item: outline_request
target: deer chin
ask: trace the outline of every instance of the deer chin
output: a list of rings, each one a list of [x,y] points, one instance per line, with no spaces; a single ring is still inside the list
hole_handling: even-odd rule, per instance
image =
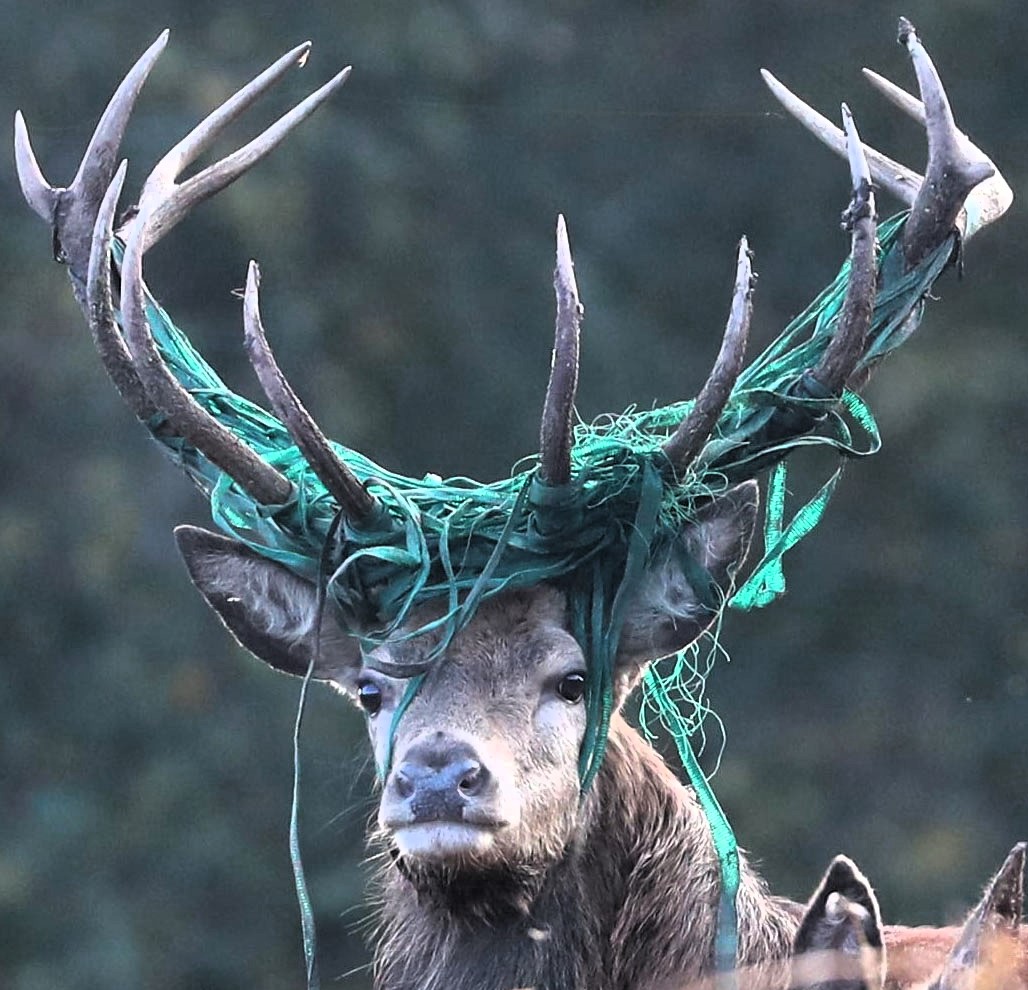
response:
[[[392,831],[392,840],[401,856],[405,858],[440,863],[472,859],[488,859],[495,848],[498,828],[464,822],[434,821],[400,826]]]

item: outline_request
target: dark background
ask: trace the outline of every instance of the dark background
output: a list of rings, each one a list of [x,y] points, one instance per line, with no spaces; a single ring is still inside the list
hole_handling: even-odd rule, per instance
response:
[[[745,231],[757,253],[756,347],[766,343],[834,274],[848,246],[836,223],[847,196],[845,167],[776,110],[756,71],[766,65],[832,116],[847,98],[866,139],[920,168],[925,154],[917,128],[884,105],[858,76],[866,63],[909,86],[907,58],[894,41],[897,15],[913,18],[945,76],[959,118],[1022,190],[1028,158],[1028,16],[1022,2],[646,3],[468,0],[462,2],[214,3],[108,0],[80,5],[1,2],[0,117],[23,108],[47,176],[66,183],[106,98],[137,55],[166,24],[173,37],[142,98],[127,143],[133,192],[153,161],[211,107],[289,46],[312,37],[313,57],[254,117],[266,121],[348,61],[356,68],[346,88],[264,165],[185,223],[149,260],[148,282],[236,388],[255,394],[242,354],[238,299],[249,257],[261,259],[265,317],[283,365],[327,430],[393,468],[494,478],[534,447],[552,337],[552,230],[557,211],[567,213],[587,315],[580,406],[583,417],[695,394],[715,353],[730,298],[735,241]],[[8,157],[0,172],[4,331],[0,338],[0,616],[4,657],[0,687],[0,986],[15,988],[290,988],[302,985],[302,954],[286,845],[296,683],[268,672],[236,648],[190,588],[169,534],[177,521],[205,522],[205,506],[145,438],[106,382],[42,226],[21,201]],[[723,637],[733,661],[716,669],[709,691],[729,737],[715,789],[776,891],[804,898],[834,852],[852,854],[877,884],[889,921],[940,922],[959,916],[1014,841],[1028,836],[1028,624],[1026,618],[1028,355],[1024,323],[1025,226],[1021,201],[1001,224],[968,245],[965,281],[946,276],[919,336],[880,372],[869,391],[886,443],[880,457],[851,466],[821,528],[790,557],[788,597],[761,613],[728,616]],[[304,842],[328,987],[366,988],[364,827],[375,806],[361,719],[342,702],[318,691],[305,735]]]

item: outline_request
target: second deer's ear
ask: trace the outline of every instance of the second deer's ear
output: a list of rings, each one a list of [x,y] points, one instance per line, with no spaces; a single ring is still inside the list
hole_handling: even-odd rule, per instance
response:
[[[841,855],[835,858],[808,904],[793,944],[792,987],[800,990],[880,990],[884,980],[884,953],[881,918],[877,899],[868,881],[851,860]]]
[[[664,547],[650,563],[622,627],[616,664],[623,692],[632,685],[646,663],[686,647],[711,625],[724,601],[730,595],[736,575],[748,553],[756,522],[759,494],[757,482],[749,481],[732,488],[703,507],[670,546]]]
[[[1018,935],[1024,900],[1024,874],[1028,844],[1020,841],[1009,853],[1000,869],[990,881],[980,901],[968,918],[941,972],[932,986],[938,990],[961,990],[967,986],[1014,987],[1022,985],[1017,969],[1022,955]]]
[[[318,618],[317,593],[314,585],[237,541],[193,526],[178,526],[174,534],[193,583],[238,642],[252,654],[280,671],[300,676],[305,675],[317,644],[316,627]],[[357,640],[342,631],[329,613],[325,615],[322,622],[320,654],[313,676],[336,683],[351,692],[361,663]]]

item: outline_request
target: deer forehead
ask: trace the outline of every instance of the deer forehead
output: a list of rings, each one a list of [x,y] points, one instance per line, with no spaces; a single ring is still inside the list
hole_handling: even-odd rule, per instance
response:
[[[430,662],[430,672],[420,693],[431,696],[442,689],[486,697],[516,693],[519,686],[528,687],[573,665],[584,662],[582,650],[567,628],[566,603],[563,593],[547,585],[510,592],[485,601],[465,628],[459,631],[441,654]],[[439,646],[439,632],[384,643],[372,651],[369,658],[377,666],[418,664],[433,654]],[[442,608],[434,606],[417,611],[410,625],[416,630],[437,617]]]

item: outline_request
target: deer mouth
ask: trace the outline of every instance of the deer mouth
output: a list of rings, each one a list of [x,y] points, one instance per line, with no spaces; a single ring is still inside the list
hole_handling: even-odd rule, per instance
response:
[[[487,855],[495,846],[497,834],[507,826],[502,822],[480,823],[476,822],[436,820],[402,824],[389,829],[392,839],[402,857],[438,861]]]

